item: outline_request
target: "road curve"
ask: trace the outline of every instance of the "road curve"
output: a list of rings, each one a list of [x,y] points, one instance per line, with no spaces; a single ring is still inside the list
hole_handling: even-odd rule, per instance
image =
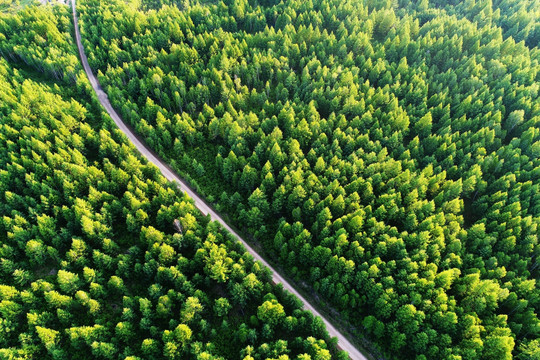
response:
[[[94,75],[90,67],[82,44],[75,4],[75,0],[71,0],[73,15],[76,41],[82,63],[88,78],[102,105],[119,128],[123,132],[142,155],[150,162],[157,166],[165,178],[170,181],[175,182],[182,191],[187,193],[194,201],[196,207],[205,215],[210,214],[211,219],[218,222],[238,240],[255,259],[271,270],[273,280],[276,284],[281,283],[286,290],[293,294],[301,300],[305,308],[322,319],[330,336],[338,338],[338,346],[349,353],[350,358],[354,360],[368,360],[355,346],[324,317],[289,283],[269,264],[243,239],[196,193],[163,161],[144,145],[125,123],[113,108],[106,94],[101,87],[97,79]]]

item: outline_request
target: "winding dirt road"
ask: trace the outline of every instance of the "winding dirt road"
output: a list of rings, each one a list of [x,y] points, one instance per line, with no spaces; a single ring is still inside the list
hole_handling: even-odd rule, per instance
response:
[[[75,4],[75,0],[71,0],[73,15],[76,41],[84,69],[90,82],[102,105],[119,128],[123,132],[142,155],[150,162],[159,168],[164,177],[170,181],[175,182],[182,191],[187,193],[194,201],[196,207],[205,215],[210,214],[211,219],[218,222],[238,240],[254,258],[272,271],[272,278],[275,283],[281,283],[286,290],[293,294],[301,300],[305,308],[322,319],[331,337],[337,337],[339,347],[348,352],[352,360],[368,360],[363,354],[356,349],[345,336],[341,333],[325,318],[290,284],[271,266],[243,239],[202,199],[163,161],[144,145],[125,123],[113,108],[106,94],[101,87],[97,79],[94,75],[90,67],[82,44]]]

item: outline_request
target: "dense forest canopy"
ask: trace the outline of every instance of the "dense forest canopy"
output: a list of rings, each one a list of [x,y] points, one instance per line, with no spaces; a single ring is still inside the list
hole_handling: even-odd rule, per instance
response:
[[[367,337],[389,357],[408,359],[537,359],[540,355],[539,227],[540,223],[540,58],[539,5],[535,0],[400,1],[324,0],[300,0],[149,1],[138,2],[82,0],[79,6],[84,42],[90,62],[114,105],[153,148],[243,230],[264,246],[267,256],[280,264],[290,276],[307,285],[350,324],[358,339]]]
[[[298,300],[271,283],[269,271],[254,260],[230,234],[196,210],[191,200],[142,159],[108,117],[104,115],[78,62],[71,34],[70,11],[67,7],[29,7],[14,15],[0,15],[0,50],[5,59],[0,58],[0,359],[242,359],[247,360],[270,359],[346,359],[346,354],[336,349],[334,340],[329,339],[322,320],[303,310]],[[172,224],[177,218],[182,232],[176,232]]]

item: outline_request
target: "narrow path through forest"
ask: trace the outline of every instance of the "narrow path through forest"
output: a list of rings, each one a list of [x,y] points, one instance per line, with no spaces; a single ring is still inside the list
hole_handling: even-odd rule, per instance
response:
[[[358,360],[367,360],[367,358],[340,332],[324,317],[288,282],[271,266],[243,239],[200,197],[163,161],[144,145],[125,123],[113,108],[106,94],[101,87],[97,79],[94,75],[90,67],[81,42],[81,37],[78,22],[78,17],[76,11],[75,0],[71,0],[74,22],[76,41],[82,63],[88,78],[102,105],[116,124],[143,156],[150,162],[159,168],[164,177],[170,181],[175,182],[182,191],[187,193],[194,201],[196,207],[205,215],[210,214],[211,219],[218,222],[228,231],[243,244],[246,249],[254,258],[272,271],[272,278],[275,283],[281,283],[285,289],[299,298],[302,302],[305,308],[323,320],[330,336],[337,337],[339,347],[348,352],[351,359]]]

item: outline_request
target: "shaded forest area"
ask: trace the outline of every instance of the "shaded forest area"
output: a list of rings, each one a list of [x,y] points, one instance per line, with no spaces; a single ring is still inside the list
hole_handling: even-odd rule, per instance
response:
[[[539,10],[537,1],[496,0],[434,1],[291,0],[276,2],[265,0],[185,1],[104,2],[83,0],[80,7],[83,36],[89,60],[113,104],[154,149],[245,232],[262,244],[269,259],[277,261],[293,278],[306,283],[356,329],[359,338],[366,335],[393,359],[537,359],[540,355],[538,235],[540,218],[540,193]]]

